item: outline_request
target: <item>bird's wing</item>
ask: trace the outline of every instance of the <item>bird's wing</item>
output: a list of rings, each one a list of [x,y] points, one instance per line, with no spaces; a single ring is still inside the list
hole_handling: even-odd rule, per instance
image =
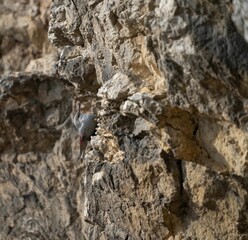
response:
[[[80,157],[83,158],[84,158],[84,153],[87,146],[87,141],[89,141],[91,136],[94,134],[95,130],[97,124],[95,119],[96,117],[96,115],[92,114],[83,114],[79,116],[79,121],[81,125],[79,129],[80,141]]]
[[[90,135],[91,137],[95,132],[95,131],[97,124],[95,119],[96,117],[96,115],[92,114],[90,114],[86,116],[84,120],[84,124],[85,128],[84,131],[84,135],[86,139],[90,139]]]
[[[81,125],[81,123],[79,122],[74,122],[75,127],[78,129],[80,129]]]
[[[84,123],[86,116],[85,114],[81,114],[79,117],[79,119],[78,119],[81,124]]]
[[[80,138],[83,138],[84,136],[85,129],[85,125],[83,124],[81,124],[80,128],[77,130],[79,130],[79,134]]]
[[[81,125],[80,120],[79,122],[78,111],[73,117],[72,121],[73,119],[73,123],[77,129],[79,129]]]

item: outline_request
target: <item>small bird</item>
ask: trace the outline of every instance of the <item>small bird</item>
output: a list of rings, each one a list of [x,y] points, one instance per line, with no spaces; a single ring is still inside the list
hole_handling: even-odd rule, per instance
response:
[[[80,153],[79,158],[84,158],[84,152],[86,148],[87,144],[87,143],[90,139],[91,136],[94,135],[97,125],[96,119],[96,115],[94,114],[80,114],[80,102],[78,106],[79,108],[75,115],[74,114],[73,122],[76,128],[78,129],[80,138]]]

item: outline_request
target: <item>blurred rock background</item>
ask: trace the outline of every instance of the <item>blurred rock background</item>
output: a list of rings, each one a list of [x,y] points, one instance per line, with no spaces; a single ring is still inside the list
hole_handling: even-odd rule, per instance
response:
[[[63,0],[45,1],[37,0],[9,1],[0,1],[0,71],[2,75],[0,82],[0,223],[0,239],[114,239],[133,240],[146,239],[248,239],[248,184],[247,180],[248,162],[248,104],[248,81],[247,4],[245,0],[221,1],[199,0],[195,1],[173,0],[121,1],[103,0]],[[98,129],[89,146],[84,160],[78,160],[79,148],[77,133],[70,120],[75,104],[75,100],[82,102],[82,111],[98,113]]]

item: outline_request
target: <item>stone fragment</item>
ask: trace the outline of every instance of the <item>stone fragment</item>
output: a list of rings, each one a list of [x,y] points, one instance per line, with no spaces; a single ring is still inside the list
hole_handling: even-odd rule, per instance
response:
[[[127,98],[130,94],[131,95],[135,88],[134,89],[134,84],[130,81],[129,77],[121,73],[116,73],[113,77],[113,78],[109,80],[99,89],[98,94],[99,97],[106,98],[109,100],[116,101],[120,101]]]

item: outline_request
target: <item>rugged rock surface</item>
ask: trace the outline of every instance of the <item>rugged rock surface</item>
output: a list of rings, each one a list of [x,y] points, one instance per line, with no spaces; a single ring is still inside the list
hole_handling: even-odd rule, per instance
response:
[[[247,170],[248,128],[247,102],[248,92],[248,51],[245,1],[193,1],[173,0],[161,1],[63,0],[54,0],[51,6],[51,17],[48,36],[60,53],[57,65],[50,69],[47,74],[22,74],[3,77],[1,81],[1,148],[1,184],[2,234],[3,238],[15,239],[19,237],[35,239],[217,239],[248,239],[248,192]],[[78,147],[77,134],[68,119],[72,110],[72,96],[83,103],[83,110],[97,112],[99,129],[88,147],[84,161],[77,161]]]
[[[23,0],[19,1],[11,0],[2,0],[0,3],[0,74],[15,71],[24,71],[27,67],[27,71],[40,71],[45,70],[44,68],[46,65],[46,72],[52,67],[46,62],[49,61],[52,63],[52,59],[56,56],[56,51],[49,42],[47,38],[48,19],[50,10],[50,6],[51,0]],[[38,59],[43,57],[47,54],[47,59],[43,65]],[[31,60],[36,59],[35,62]]]
[[[65,83],[44,75],[15,74],[3,77],[0,82],[0,108],[1,112],[0,123],[0,135],[1,163],[0,183],[1,195],[0,202],[1,216],[0,239],[63,239],[68,226],[67,233],[77,234],[77,230],[70,230],[76,223],[68,212],[74,211],[72,195],[66,190],[73,191],[74,186],[78,185],[78,181],[72,180],[79,163],[75,162],[76,156],[71,153],[79,154],[78,147],[75,141],[77,134],[70,125],[71,101],[68,101],[69,93]]]

